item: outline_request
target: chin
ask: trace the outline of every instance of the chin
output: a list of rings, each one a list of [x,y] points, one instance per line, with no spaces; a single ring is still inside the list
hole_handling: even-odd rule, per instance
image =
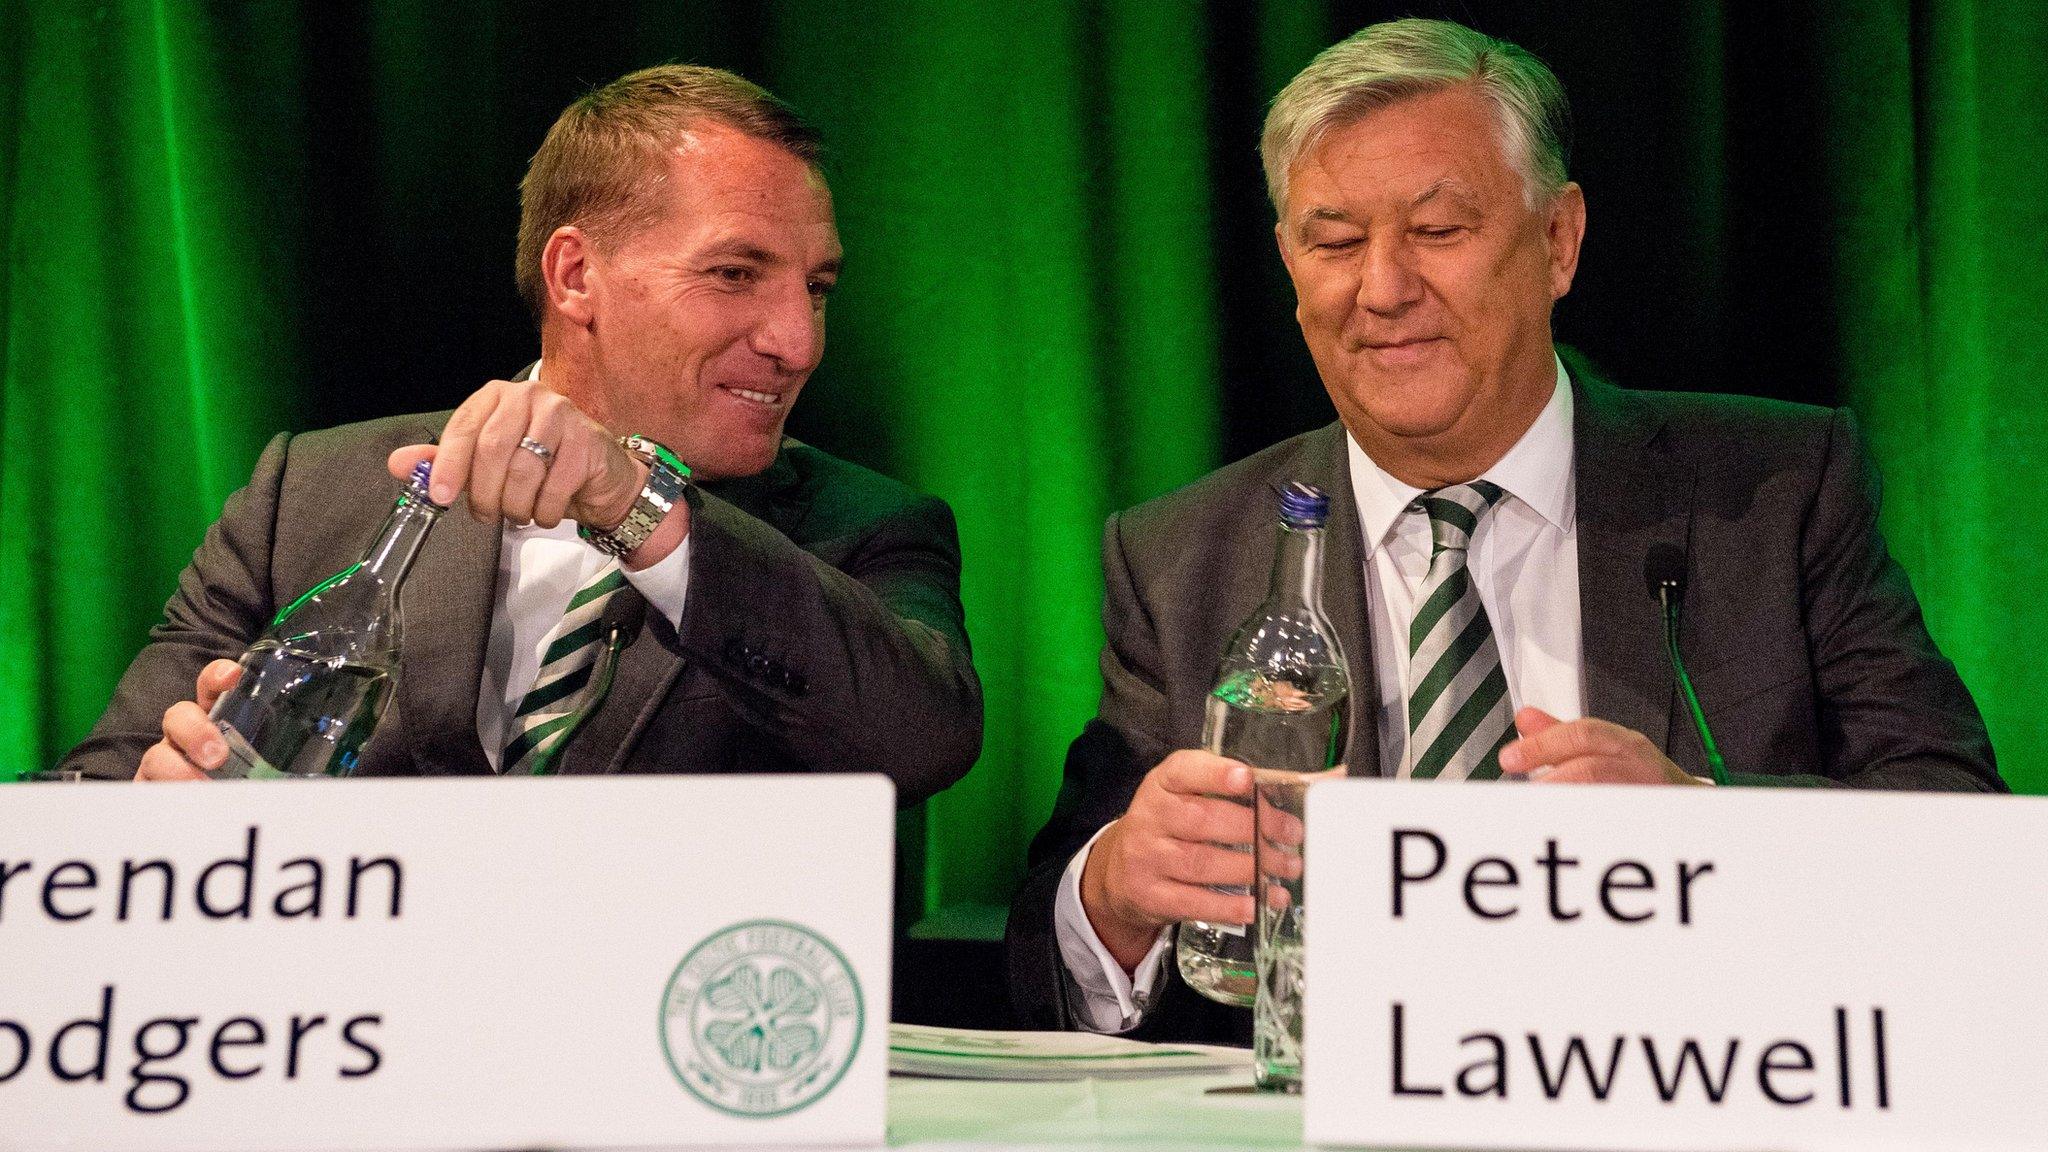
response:
[[[707,479],[739,478],[758,474],[768,469],[773,463],[779,450],[781,436],[777,434],[763,442],[755,443],[750,436],[747,443],[727,443],[700,464],[686,460]]]
[[[1370,424],[1391,435],[1403,438],[1420,438],[1438,436],[1455,427],[1469,406],[1471,396],[1462,390],[1446,388],[1418,388],[1412,386],[1396,388],[1383,387],[1358,393],[1354,411],[1360,412]]]

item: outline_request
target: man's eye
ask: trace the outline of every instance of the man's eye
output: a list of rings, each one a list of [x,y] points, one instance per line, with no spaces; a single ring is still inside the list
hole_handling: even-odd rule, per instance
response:
[[[1415,229],[1416,234],[1426,239],[1444,239],[1455,235],[1464,230],[1459,226],[1452,225],[1448,226],[1429,226],[1419,227]]]
[[[829,297],[836,288],[836,282],[832,281],[814,279],[807,282],[808,290],[811,296],[821,301]]]
[[[743,266],[723,266],[711,270],[714,277],[731,286],[746,286],[752,284],[756,278],[754,270]]]
[[[1354,248],[1362,242],[1359,238],[1351,237],[1318,241],[1311,244],[1317,251],[1334,252],[1343,252]]]

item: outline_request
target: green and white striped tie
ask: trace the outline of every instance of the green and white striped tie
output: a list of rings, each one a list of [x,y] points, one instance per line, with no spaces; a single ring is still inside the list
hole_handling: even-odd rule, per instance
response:
[[[602,615],[609,601],[628,584],[615,561],[586,583],[572,598],[563,617],[545,637],[538,677],[515,711],[512,727],[516,733],[501,756],[502,774],[550,774],[563,747],[581,719],[599,703],[608,685],[603,679],[593,684],[606,644]]]
[[[1412,778],[1454,780],[1499,778],[1498,751],[1513,737],[1512,710],[1500,654],[1484,608],[1467,567],[1467,551],[1480,517],[1505,494],[1501,488],[1484,480],[1425,492],[1420,501],[1430,518],[1433,544],[1432,558],[1409,637],[1411,690],[1408,702],[1408,754]]]

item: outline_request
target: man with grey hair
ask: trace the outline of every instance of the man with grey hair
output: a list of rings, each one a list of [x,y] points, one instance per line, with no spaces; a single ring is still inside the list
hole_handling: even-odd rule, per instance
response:
[[[1352,687],[1342,756],[1354,776],[1703,785],[1711,768],[1665,663],[1665,615],[1645,587],[1646,569],[1684,581],[1681,643],[1734,784],[2002,790],[1984,727],[1969,694],[1929,637],[1909,585],[1876,530],[1876,489],[1849,413],[1745,398],[1622,391],[1551,339],[1551,308],[1571,287],[1585,229],[1586,197],[1567,177],[1568,110],[1556,77],[1527,51],[1449,22],[1408,19],[1370,27],[1319,55],[1275,100],[1260,144],[1301,329],[1340,419],[1111,519],[1105,529],[1106,631],[1100,711],[1071,748],[1056,813],[1033,845],[1033,871],[1012,909],[1007,948],[1013,998],[1026,1025],[1244,1042],[1251,1013],[1194,996],[1171,962],[1172,927],[1183,919],[1246,925],[1252,917],[1250,843],[1249,767],[1197,749],[1207,691],[1227,636],[1261,602],[1274,545],[1272,488],[1301,480],[1329,493],[1324,602],[1349,656]]]

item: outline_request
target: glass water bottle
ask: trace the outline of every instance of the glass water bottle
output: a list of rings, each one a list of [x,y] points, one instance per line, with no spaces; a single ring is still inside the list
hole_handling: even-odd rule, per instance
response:
[[[1343,752],[1349,681],[1341,646],[1321,606],[1323,538],[1328,511],[1328,497],[1312,486],[1292,481],[1282,489],[1276,554],[1266,600],[1237,630],[1224,652],[1216,683],[1206,702],[1202,746],[1207,751],[1244,762],[1254,770],[1255,795],[1293,778],[1298,784],[1332,769]],[[1243,1006],[1254,1005],[1260,987],[1251,927],[1190,921],[1178,926],[1175,953],[1181,976],[1194,989],[1213,1000]],[[1249,895],[1246,888],[1218,888],[1231,895]],[[1251,845],[1225,845],[1249,854]]]
[[[430,463],[420,463],[375,540],[361,560],[319,584],[283,609],[241,660],[242,676],[210,712],[229,749],[228,759],[211,774],[216,778],[309,778],[350,775],[384,710],[395,676],[400,637],[399,588],[427,534],[443,509],[426,496]]]

